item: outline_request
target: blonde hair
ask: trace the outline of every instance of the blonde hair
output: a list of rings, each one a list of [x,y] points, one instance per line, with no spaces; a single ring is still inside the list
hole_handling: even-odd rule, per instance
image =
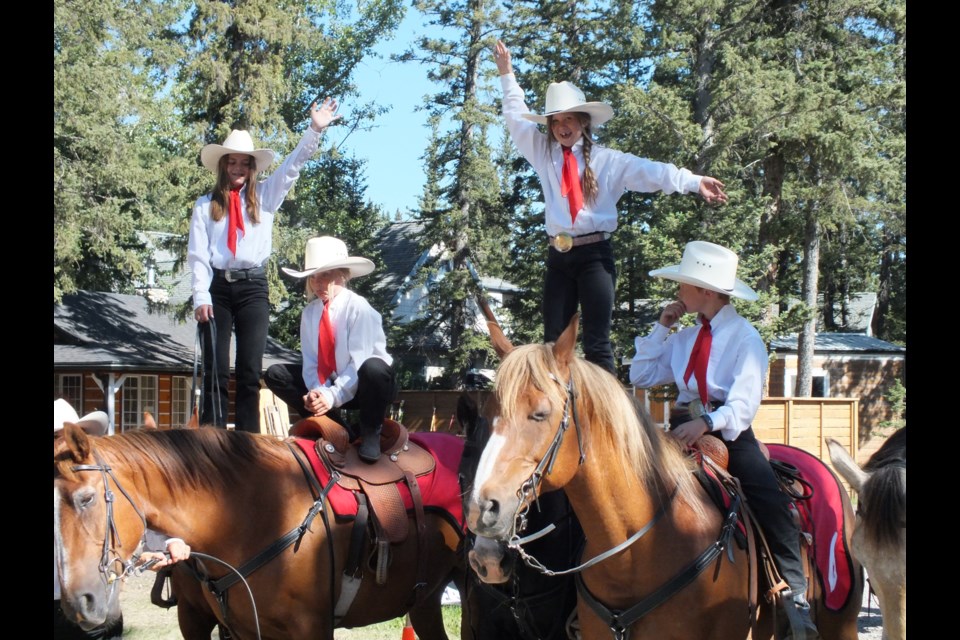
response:
[[[211,195],[211,218],[215,221],[219,221],[225,217],[229,210],[229,202],[231,187],[231,180],[226,170],[229,154],[225,154],[219,159],[216,185]],[[257,170],[255,157],[251,155],[248,175],[246,183],[246,194],[245,198],[248,219],[254,224],[258,224],[260,220],[256,178]]]
[[[581,189],[585,203],[591,204],[595,202],[599,189],[597,179],[590,165],[590,157],[593,144],[591,126],[591,115],[581,112],[574,112],[578,119],[582,129],[583,153],[585,166],[581,181]],[[553,135],[552,126],[552,120],[555,116],[549,115],[547,119],[547,129],[550,141],[559,143]]]

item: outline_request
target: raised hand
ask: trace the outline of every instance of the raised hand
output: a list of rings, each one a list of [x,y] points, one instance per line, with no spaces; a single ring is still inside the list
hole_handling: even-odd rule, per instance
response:
[[[316,101],[312,104],[310,109],[311,115],[311,125],[314,130],[320,132],[333,122],[341,118],[341,115],[336,113],[338,108],[338,104],[336,100],[330,97],[326,97],[321,105],[318,107]]]
[[[502,41],[498,39],[497,43],[493,49],[494,58],[500,75],[505,75],[513,72],[511,57],[510,51]]]

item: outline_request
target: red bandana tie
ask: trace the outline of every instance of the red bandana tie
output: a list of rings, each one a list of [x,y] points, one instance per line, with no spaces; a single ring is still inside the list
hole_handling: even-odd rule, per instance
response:
[[[238,229],[245,234],[240,198],[239,194],[240,188],[230,189],[229,213],[228,222],[228,233],[227,246],[236,258],[237,242],[237,233]]]
[[[577,215],[583,206],[583,200],[577,160],[570,148],[563,146],[562,149],[564,160],[562,170],[561,191],[561,195],[567,198],[571,214],[572,222],[575,223]]]
[[[335,347],[335,338],[333,328],[330,320],[329,303],[323,309],[319,327],[318,360],[318,376],[320,384],[324,384],[331,374],[336,370]]]
[[[701,400],[705,407],[709,400],[706,377],[707,369],[712,341],[712,334],[709,320],[701,315],[701,327],[694,344],[683,379],[685,384],[689,381],[692,372],[695,377]]]

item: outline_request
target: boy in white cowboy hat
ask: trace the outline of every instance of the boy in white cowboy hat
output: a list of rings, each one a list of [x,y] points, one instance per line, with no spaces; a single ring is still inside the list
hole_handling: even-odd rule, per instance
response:
[[[499,40],[493,51],[503,90],[503,113],[513,142],[539,175],[544,197],[546,228],[549,244],[543,301],[544,339],[549,342],[558,338],[579,306],[583,325],[583,350],[587,359],[615,373],[613,349],[609,339],[615,295],[615,266],[611,236],[618,226],[616,204],[625,191],[679,193],[698,193],[709,203],[721,203],[727,200],[722,183],[714,178],[694,175],[690,171],[603,147],[592,141],[592,130],[613,117],[613,108],[602,102],[586,102],[583,92],[569,82],[552,83],[547,89],[545,115],[531,114],[514,75],[509,49]],[[535,123],[546,125],[547,133],[541,133]]]
[[[671,435],[686,446],[693,444],[701,435],[708,434],[724,441],[729,453],[729,472],[738,478],[753,512],[767,536],[776,563],[789,588],[783,595],[784,606],[793,606],[798,616],[787,615],[797,623],[789,636],[796,639],[820,637],[810,617],[805,594],[807,586],[799,549],[799,529],[789,510],[790,500],[780,489],[772,469],[761,451],[751,426],[761,403],[768,359],[765,345],[756,329],[729,304],[732,297],[753,301],[759,296],[736,276],[738,257],[732,250],[709,242],[694,241],[686,244],[680,264],[650,271],[650,275],[679,282],[678,300],[667,304],[647,338],[636,337],[636,354],[631,363],[630,380],[636,386],[644,388],[675,382],[679,391],[675,413],[671,418]],[[697,313],[697,323],[671,334],[671,328],[684,313]]]
[[[235,424],[238,430],[257,433],[260,429],[259,393],[263,354],[265,350],[269,319],[268,285],[264,267],[272,252],[272,228],[275,214],[299,176],[302,166],[318,149],[321,132],[338,118],[336,101],[328,97],[319,107],[314,102],[310,109],[311,121],[298,145],[277,170],[263,181],[256,181],[257,174],[270,166],[275,156],[273,150],[256,148],[248,131],[233,130],[222,144],[208,144],[200,151],[201,163],[218,177],[213,191],[197,200],[193,210],[188,245],[188,262],[193,274],[193,302],[197,323],[211,323],[211,331],[204,331],[204,399],[200,421],[224,428],[227,423],[230,343],[232,331],[236,330],[236,366]]]
[[[376,268],[370,259],[349,256],[346,245],[336,237],[324,236],[307,240],[303,272],[283,267],[284,272],[295,278],[307,278],[306,293],[309,302],[301,315],[301,341],[302,365],[284,364],[271,365],[264,377],[268,388],[303,417],[318,416],[329,413],[340,421],[337,409],[358,409],[362,442],[358,451],[359,457],[366,462],[375,462],[380,456],[380,432],[386,412],[397,391],[392,357],[387,353],[381,315],[361,296],[346,288],[349,279],[370,274]]]

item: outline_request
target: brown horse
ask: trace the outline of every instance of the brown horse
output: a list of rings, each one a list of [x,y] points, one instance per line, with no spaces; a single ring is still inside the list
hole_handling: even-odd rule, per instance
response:
[[[334,638],[334,605],[340,596],[353,526],[350,521],[338,522],[324,497],[314,495],[291,447],[272,438],[216,429],[131,432],[108,438],[90,437],[69,423],[54,444],[54,529],[62,592],[62,607],[69,617],[87,629],[103,623],[116,606],[121,580],[131,572],[142,547],[146,528],[187,540],[194,551],[191,560],[175,565],[175,571],[200,570],[214,580],[230,576],[227,566],[240,567],[263,552],[277,554],[231,587],[224,587],[221,601],[197,581],[178,579],[178,618],[184,639],[208,639],[217,622],[230,628],[233,638]],[[423,519],[427,544],[421,557],[417,534],[393,546],[386,584],[379,586],[369,562],[373,552],[367,535],[362,548],[359,589],[337,627],[358,627],[408,614],[420,638],[446,640],[439,599],[450,580],[462,586],[465,569],[460,551],[462,531],[449,515],[428,511]],[[410,517],[411,532],[418,526]]]
[[[837,471],[858,494],[857,520],[852,540],[852,551],[866,568],[871,586],[877,593],[882,613],[884,640],[906,640],[906,427],[890,436],[861,469],[841,444],[832,438],[826,439],[831,459]]]
[[[773,605],[761,601],[757,618],[750,615],[750,573],[754,568],[746,551],[725,536],[725,518],[694,478],[692,461],[672,439],[638,416],[636,405],[613,375],[574,355],[577,316],[555,344],[514,347],[495,334],[494,344],[503,359],[495,380],[499,410],[489,442],[481,457],[472,492],[467,501],[469,529],[480,535],[516,542],[515,528],[538,491],[564,490],[585,531],[587,541],[578,575],[578,620],[583,638],[604,638],[713,639],[771,638],[773,631]],[[862,582],[855,580],[853,592],[840,612],[829,611],[814,599],[815,618],[824,640],[856,640]]]

